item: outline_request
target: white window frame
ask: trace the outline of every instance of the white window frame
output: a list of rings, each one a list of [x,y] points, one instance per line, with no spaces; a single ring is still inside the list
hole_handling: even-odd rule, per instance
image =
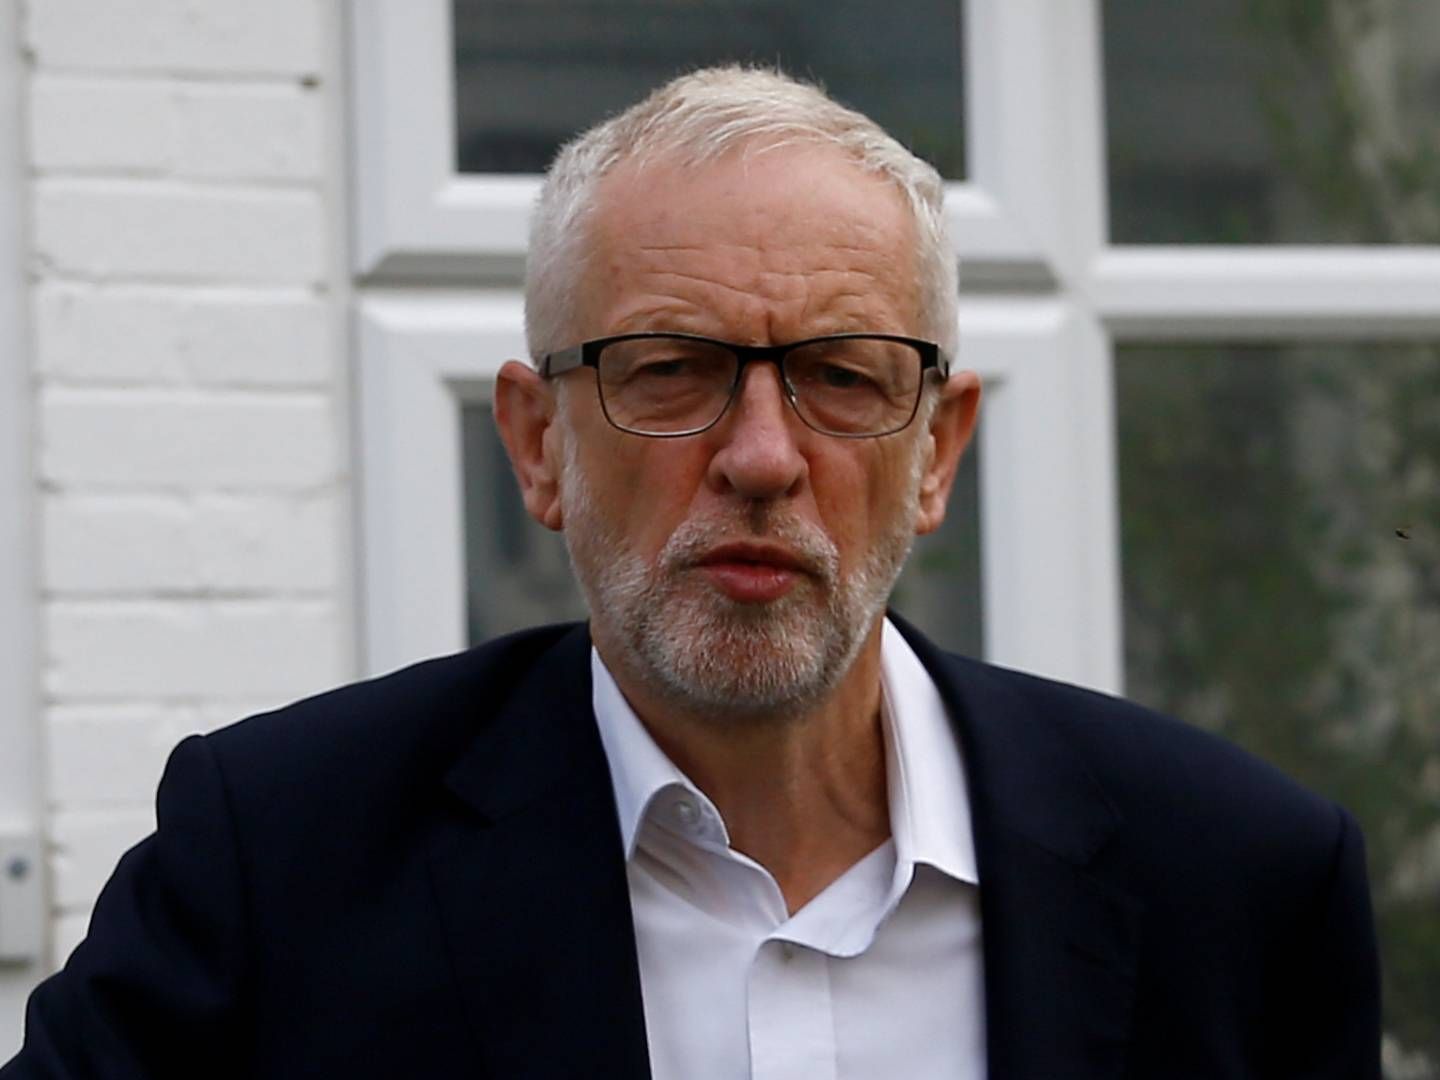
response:
[[[512,278],[526,251],[530,209],[539,186],[539,176],[486,176],[458,173],[455,164],[455,113],[453,53],[449,0],[414,0],[404,5],[362,1],[351,7],[352,91],[357,186],[352,268],[360,278],[380,281],[452,279],[470,282]],[[972,180],[949,185],[948,210],[961,253],[986,267],[1022,270],[1042,260],[1043,251],[998,208],[990,180],[1006,174],[1023,177],[1026,147],[1005,124],[1007,113],[1022,110],[1031,86],[987,78],[972,80],[997,99],[968,102],[968,119],[975,122],[967,141]],[[966,64],[986,69],[1004,65],[988,48],[988,40],[967,28]],[[983,14],[997,22],[1004,5],[986,0]]]
[[[1112,349],[1125,340],[1303,340],[1436,337],[1440,332],[1440,249],[1124,247],[1108,244],[1099,0],[964,0],[968,179],[948,186],[947,203],[962,273],[961,361],[986,379],[981,475],[984,632],[987,659],[1110,691],[1123,687]],[[354,258],[362,414],[360,438],[367,665],[373,671],[464,645],[459,403],[479,395],[503,358],[522,355],[518,283],[536,177],[464,177],[453,167],[453,70],[447,0],[423,0],[406,6],[358,3],[352,19],[357,186]],[[441,290],[461,278],[470,290]]]
[[[421,657],[458,650],[465,645],[465,557],[463,532],[461,406],[488,400],[488,388],[504,359],[524,356],[521,297],[515,292],[372,290],[362,301],[358,315],[359,413],[366,669],[380,672]],[[962,314],[960,329],[973,366],[985,380],[985,420],[981,427],[982,541],[986,651],[1027,667],[1043,666],[1070,646],[1061,620],[1048,616],[1041,627],[1030,625],[1024,611],[1050,612],[1074,561],[1054,505],[1065,481],[1061,463],[1021,448],[1052,443],[1049,433],[1074,421],[1063,394],[1047,393],[1047,382],[1064,376],[1055,360],[1085,346],[1062,305],[1047,298],[976,299]],[[1026,530],[1026,519],[1044,522],[1041,529]],[[1076,668],[1098,661],[1082,654]],[[1014,540],[1033,531],[1028,543]]]

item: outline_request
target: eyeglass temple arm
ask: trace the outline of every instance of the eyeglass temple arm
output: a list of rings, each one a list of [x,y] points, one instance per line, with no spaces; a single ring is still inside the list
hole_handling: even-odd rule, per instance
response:
[[[561,374],[580,366],[584,363],[584,344],[573,346],[550,353],[542,357],[537,372],[543,377],[549,377]]]

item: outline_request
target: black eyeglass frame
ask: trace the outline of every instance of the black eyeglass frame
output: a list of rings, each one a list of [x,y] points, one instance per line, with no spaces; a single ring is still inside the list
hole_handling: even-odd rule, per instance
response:
[[[537,371],[542,377],[551,378],[583,366],[594,369],[602,412],[611,425],[624,432],[650,438],[679,438],[703,433],[718,424],[730,409],[742,384],[747,365],[757,362],[775,363],[786,400],[804,424],[821,434],[837,438],[877,438],[895,434],[906,429],[918,414],[927,372],[934,369],[942,380],[949,376],[950,362],[937,343],[901,335],[859,332],[825,335],[777,345],[743,345],[689,333],[660,332],[635,332],[594,339],[544,355]],[[600,388],[598,365],[602,351],[608,346],[625,341],[656,338],[679,339],[719,346],[732,352],[738,361],[735,376],[724,405],[713,419],[703,426],[674,432],[652,432],[633,429],[617,422],[610,413]],[[793,350],[825,342],[856,339],[877,340],[913,347],[921,357],[921,382],[910,413],[899,425],[881,432],[843,433],[820,428],[808,420],[796,401],[796,392],[785,371],[784,359]]]

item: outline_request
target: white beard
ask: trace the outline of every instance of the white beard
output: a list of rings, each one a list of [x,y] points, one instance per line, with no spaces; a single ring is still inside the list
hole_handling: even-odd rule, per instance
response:
[[[885,605],[913,542],[919,479],[910,484],[894,522],[850,578],[841,579],[839,550],[819,526],[783,515],[779,503],[738,501],[733,511],[684,522],[670,537],[651,566],[627,548],[620,531],[599,513],[582,469],[568,442],[562,500],[564,531],[573,567],[589,605],[596,637],[625,651],[624,664],[660,696],[691,713],[716,717],[793,716],[829,695],[846,675]],[[715,590],[696,567],[701,556],[721,543],[765,538],[782,544],[799,559],[806,572],[787,594],[768,603],[740,603]]]

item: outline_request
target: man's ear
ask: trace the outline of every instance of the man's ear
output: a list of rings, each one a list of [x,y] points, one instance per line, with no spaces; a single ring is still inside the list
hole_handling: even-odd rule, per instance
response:
[[[506,362],[497,373],[493,408],[496,425],[509,457],[527,510],[538,522],[552,530],[561,530],[563,523],[560,494],[561,450],[557,441],[560,433],[556,427],[556,402],[552,386],[527,364],[512,360]]]
[[[916,527],[917,534],[932,533],[941,525],[961,457],[974,433],[981,394],[980,378],[974,372],[962,371],[951,375],[940,389],[940,399],[935,408],[928,430],[928,456],[921,479]]]

